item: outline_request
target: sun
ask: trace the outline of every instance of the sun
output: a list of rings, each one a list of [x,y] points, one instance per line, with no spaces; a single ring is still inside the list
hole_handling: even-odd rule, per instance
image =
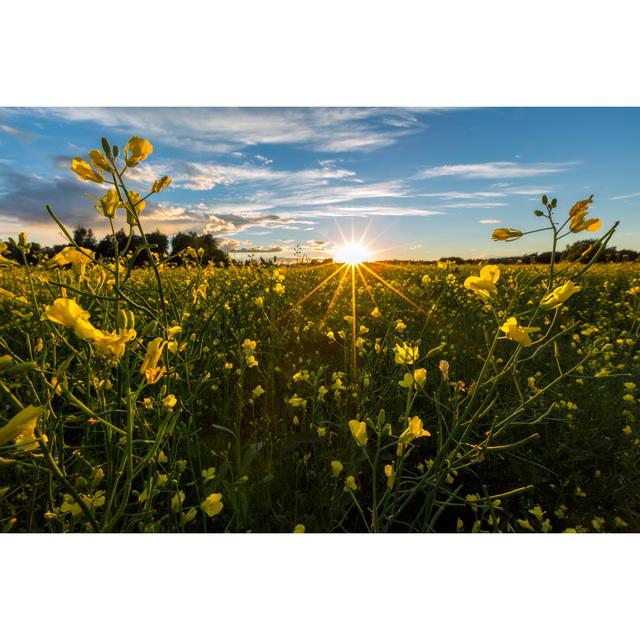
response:
[[[370,256],[368,249],[361,244],[357,243],[350,243],[337,248],[333,258],[335,263],[343,263],[351,265],[357,265],[369,260]]]

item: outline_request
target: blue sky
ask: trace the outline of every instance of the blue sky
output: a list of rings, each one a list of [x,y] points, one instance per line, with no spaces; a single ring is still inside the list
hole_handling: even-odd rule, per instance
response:
[[[443,256],[488,257],[549,249],[547,237],[540,233],[510,244],[492,242],[489,235],[497,225],[533,230],[539,222],[532,214],[542,193],[557,197],[563,215],[575,201],[595,194],[592,212],[603,220],[603,230],[618,219],[621,224],[612,244],[640,250],[640,108],[498,108],[456,109],[352,108],[106,108],[0,108],[0,239],[27,230],[31,240],[51,244],[63,241],[44,208],[48,203],[71,228],[79,223],[93,227],[98,238],[106,233],[106,225],[84,193],[100,195],[100,186],[78,180],[69,168],[71,158],[99,147],[103,134],[114,144],[123,144],[133,135],[148,138],[154,145],[153,155],[130,174],[130,187],[145,194],[154,178],[167,174],[174,180],[170,188],[156,195],[143,214],[146,229],[172,234],[180,230],[210,231],[241,258],[248,253],[289,257],[297,246],[309,257],[327,257],[344,240],[365,238],[376,258],[431,259]]]

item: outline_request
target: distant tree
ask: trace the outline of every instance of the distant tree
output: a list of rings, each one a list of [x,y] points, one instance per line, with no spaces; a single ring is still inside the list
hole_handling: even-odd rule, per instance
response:
[[[74,229],[73,236],[74,242],[79,246],[90,250],[95,251],[97,247],[97,243],[92,229],[79,225]]]
[[[211,262],[227,265],[229,261],[228,255],[218,247],[218,241],[210,233],[199,235],[195,232],[179,232],[174,235],[171,244],[172,248],[171,255],[176,255],[190,247],[197,251],[201,248],[203,251],[202,260],[205,264]]]
[[[169,244],[168,236],[158,230],[146,234],[147,242],[151,245],[156,245],[155,252],[162,254],[168,252],[168,248]]]

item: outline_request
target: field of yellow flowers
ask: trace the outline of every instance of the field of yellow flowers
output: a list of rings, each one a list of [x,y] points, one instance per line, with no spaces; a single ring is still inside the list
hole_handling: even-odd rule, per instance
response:
[[[125,252],[110,263],[71,243],[55,257],[31,265],[26,234],[12,242],[23,258],[22,264],[0,256],[0,529],[4,531],[191,532],[583,532],[640,530],[640,426],[638,422],[640,266],[567,263],[528,266],[377,263],[203,266],[197,251],[188,251],[179,267],[144,241],[144,200],[171,183],[166,175],[154,183],[147,197],[126,189],[125,172],[153,152],[150,142],[133,137],[122,150],[108,144],[73,162],[72,169],[84,180],[114,185],[96,204],[97,213],[111,220],[125,214],[131,231],[141,235],[150,266],[133,269],[134,258]],[[542,199],[555,245],[566,223],[566,234],[599,230],[599,221],[585,219],[591,199],[577,202],[564,223],[554,217],[555,203]],[[494,239],[513,242],[527,232],[498,228]],[[604,248],[614,229],[600,239]]]

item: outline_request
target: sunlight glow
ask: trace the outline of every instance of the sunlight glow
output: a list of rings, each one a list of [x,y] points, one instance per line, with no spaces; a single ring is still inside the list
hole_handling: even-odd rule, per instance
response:
[[[344,246],[337,248],[334,258],[334,262],[339,263],[343,263],[351,265],[357,265],[369,260],[370,257],[368,249],[363,245],[356,243],[346,244]]]

